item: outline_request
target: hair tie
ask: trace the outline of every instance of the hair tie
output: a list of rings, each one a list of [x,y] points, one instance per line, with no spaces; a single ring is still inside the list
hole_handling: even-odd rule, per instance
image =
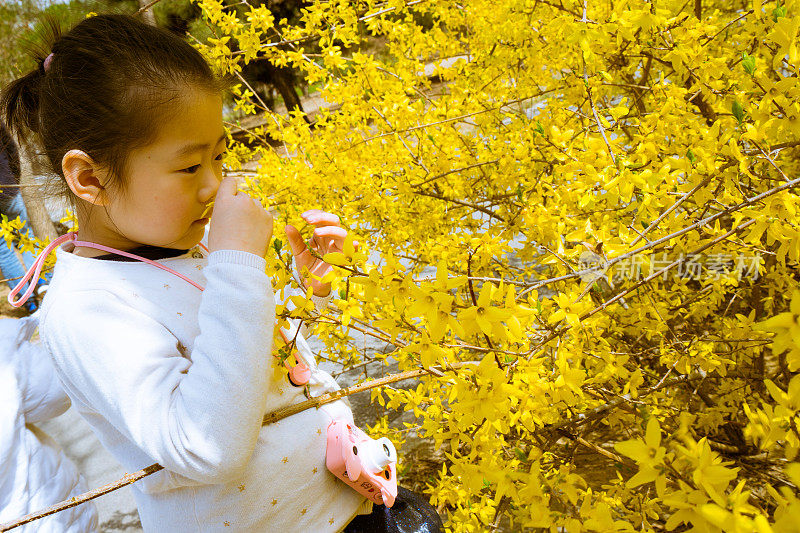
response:
[[[48,71],[53,58],[53,53],[50,53],[45,59],[43,63],[43,68],[46,73]]]

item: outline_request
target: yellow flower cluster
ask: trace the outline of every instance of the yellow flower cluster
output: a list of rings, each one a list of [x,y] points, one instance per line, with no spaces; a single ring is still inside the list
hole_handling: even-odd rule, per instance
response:
[[[311,206],[337,213],[362,246],[324,257],[332,265],[333,306],[319,317],[298,299],[298,311],[326,346],[324,357],[354,366],[374,361],[433,372],[413,388],[373,392],[375,402],[412,412],[418,422],[401,430],[382,421],[373,429],[402,443],[410,430],[432,440],[446,458],[427,488],[453,531],[484,531],[504,522],[515,530],[538,528],[584,530],[696,528],[701,531],[789,531],[797,525],[796,471],[786,464],[797,451],[798,334],[789,300],[797,284],[800,253],[797,183],[800,107],[796,42],[800,2],[658,1],[626,0],[537,2],[533,0],[339,1],[315,3],[302,11],[296,24],[275,20],[257,8],[234,15],[215,0],[200,1],[215,35],[205,50],[223,72],[257,57],[297,69],[331,107],[315,112],[311,128],[302,116],[267,114],[252,148],[236,158],[261,158],[252,182],[255,195],[281,212],[279,227]],[[288,284],[291,256],[279,246],[268,259],[273,273]],[[248,114],[266,111],[251,101],[251,87],[238,87],[237,106]],[[752,460],[767,461],[771,475],[754,473]],[[476,365],[452,372],[448,363],[473,360]],[[593,271],[581,261],[589,252],[601,266]],[[227,52],[227,38],[237,40],[241,53]],[[403,465],[400,473],[414,480],[414,465]],[[387,349],[365,351],[363,338]]]

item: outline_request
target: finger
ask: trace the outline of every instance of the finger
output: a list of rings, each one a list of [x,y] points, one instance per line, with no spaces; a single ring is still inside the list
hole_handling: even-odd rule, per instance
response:
[[[330,252],[343,251],[345,242],[344,238],[327,236],[316,235],[312,237],[310,245],[316,253],[323,255]]]
[[[285,227],[285,231],[293,256],[297,256],[307,250],[307,247],[298,229],[292,225],[288,224]]]
[[[325,239],[319,236],[315,232],[311,237],[308,243],[310,247],[314,252],[319,253],[323,248],[324,243],[326,242]]]
[[[227,195],[232,196],[236,194],[237,190],[238,180],[234,177],[228,176],[221,181],[217,191],[217,196],[222,196]]]
[[[319,242],[328,242],[332,239],[339,241],[343,244],[347,236],[347,232],[345,229],[338,226],[322,226],[324,227],[319,227],[314,230],[313,235],[319,237]]]
[[[338,225],[340,221],[339,217],[337,215],[317,209],[312,209],[301,214],[301,216],[306,222],[317,226]]]

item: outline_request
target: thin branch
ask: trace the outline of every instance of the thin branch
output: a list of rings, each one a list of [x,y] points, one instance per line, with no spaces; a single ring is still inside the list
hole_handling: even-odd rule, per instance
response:
[[[414,194],[433,198],[448,202],[449,202],[464,206],[486,214],[492,218],[505,222],[505,218],[497,214],[489,209],[482,206],[453,198],[445,197],[444,195],[440,195],[424,191],[415,191]]]
[[[632,242],[630,246],[634,246],[650,231],[655,227],[667,216],[700,189],[708,184],[714,176],[710,174],[690,191],[685,194],[669,208],[665,211],[641,233],[637,232],[640,235]]]
[[[499,162],[499,159],[495,159],[490,161],[476,163],[465,167],[453,169],[426,179],[424,181],[414,184],[409,185],[413,188],[417,188],[422,186],[430,182],[449,175],[455,173],[461,172],[475,168],[497,163]]]
[[[617,263],[644,251],[655,247],[687,233],[702,226],[707,225],[724,216],[740,210],[745,207],[752,205],[768,197],[783,191],[794,187],[800,184],[800,177],[759,194],[736,205],[702,219],[684,228],[652,242],[637,249],[617,257],[608,262],[606,266],[611,266]]]
[[[601,122],[595,106],[588,80],[588,75],[584,66],[584,81],[588,97],[588,101],[594,118],[608,151],[613,162],[616,167],[617,160],[612,148],[606,135],[605,129]]]
[[[779,168],[773,159],[769,155],[766,151],[762,149],[760,145],[754,141],[752,141],[754,145],[762,154],[773,167],[778,171],[785,181],[790,181],[789,177]]]
[[[582,321],[605,309],[612,304],[622,299],[624,296],[637,289],[642,285],[649,282],[673,268],[685,262],[687,258],[698,254],[708,248],[755,223],[757,219],[751,219],[746,222],[732,229],[726,233],[695,250],[686,256],[680,258],[658,271],[651,274],[631,287],[621,292],[590,311],[580,316],[578,322]],[[573,327],[569,325],[555,331],[534,346],[529,352],[527,359],[530,360],[536,351],[544,345],[555,338],[559,337]]]
[[[161,1],[162,0],[154,0],[137,10],[134,14],[134,15],[138,15],[148,10]]]
[[[513,100],[503,103],[498,106],[485,109],[443,120],[411,127],[401,130],[385,132],[356,142],[347,147],[343,152],[351,149],[362,144],[366,143],[392,135],[411,132],[416,130],[423,129],[438,125],[461,121],[467,118],[489,112],[499,110],[512,104],[519,103],[532,99],[540,95],[536,95]]]
[[[703,48],[712,41],[718,36],[724,32],[731,26],[740,20],[753,13],[754,11],[751,9],[730,22],[714,35],[708,38],[702,45]],[[698,4],[701,0],[697,0]]]
[[[154,464],[143,469],[131,474],[125,474],[121,479],[92,490],[75,497],[63,501],[37,512],[29,514],[8,523],[0,525],[0,532],[4,532],[86,502],[113,491],[133,483],[147,476],[163,469],[162,465]]]

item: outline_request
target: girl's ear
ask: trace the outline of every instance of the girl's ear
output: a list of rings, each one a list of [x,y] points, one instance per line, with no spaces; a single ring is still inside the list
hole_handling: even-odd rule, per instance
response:
[[[83,150],[71,149],[62,157],[62,168],[64,176],[70,188],[75,195],[91,204],[100,206],[106,205],[107,200],[103,193],[105,189],[103,185],[107,176],[105,172]]]

